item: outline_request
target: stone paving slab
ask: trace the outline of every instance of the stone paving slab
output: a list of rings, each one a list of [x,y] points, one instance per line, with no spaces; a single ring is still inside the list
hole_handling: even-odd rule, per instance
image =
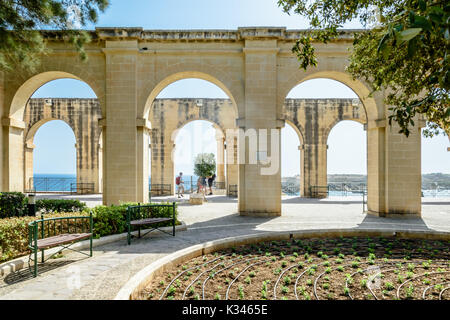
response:
[[[177,233],[176,237],[157,234],[135,240],[130,247],[123,241],[116,242],[96,247],[92,258],[85,258],[75,253],[66,254],[63,258],[54,261],[71,262],[63,266],[41,273],[37,278],[23,277],[23,281],[10,284],[7,278],[0,279],[0,299],[113,299],[122,286],[135,274],[151,263],[175,251],[208,241],[243,235],[263,233],[270,231],[289,231],[319,229],[338,229],[347,228],[401,231],[413,230],[450,232],[450,201],[433,202],[423,206],[422,218],[406,219],[380,218],[363,214],[361,203],[356,201],[341,201],[330,199],[326,201],[310,201],[287,203],[283,204],[283,216],[274,218],[241,217],[236,212],[236,200],[217,196],[216,199],[210,198],[209,202],[201,206],[191,206],[180,202],[180,219],[186,222],[189,230]]]

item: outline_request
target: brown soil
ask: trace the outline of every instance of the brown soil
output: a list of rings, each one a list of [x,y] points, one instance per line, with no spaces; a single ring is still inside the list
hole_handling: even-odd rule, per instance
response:
[[[340,300],[377,300],[418,299],[443,300],[450,299],[450,241],[406,240],[391,238],[337,238],[333,239],[316,239],[262,242],[257,244],[237,247],[194,258],[176,266],[155,279],[141,292],[140,296],[149,299],[206,299],[257,300],[261,299]]]

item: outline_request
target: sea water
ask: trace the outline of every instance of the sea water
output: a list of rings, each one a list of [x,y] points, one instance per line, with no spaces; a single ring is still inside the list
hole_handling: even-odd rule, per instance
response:
[[[71,192],[71,184],[75,184],[77,182],[75,174],[34,174],[33,178],[34,187],[37,192]],[[427,198],[434,197],[432,198],[450,197],[450,190],[422,190],[423,196]],[[194,175],[183,175],[183,179],[185,190],[186,191],[197,188],[197,183],[198,177]],[[330,190],[329,192],[329,196],[362,196],[361,193],[355,193],[348,191],[346,192]],[[299,196],[299,192],[295,192],[292,196]],[[149,178],[149,188],[151,184],[151,178]],[[175,176],[174,178],[173,184],[175,184]]]

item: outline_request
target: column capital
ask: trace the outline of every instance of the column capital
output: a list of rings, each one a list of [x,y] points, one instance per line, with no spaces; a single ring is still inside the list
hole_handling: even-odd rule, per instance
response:
[[[364,126],[366,129],[367,130],[382,128],[386,127],[386,119],[378,119],[376,120],[371,120],[367,122]]]
[[[416,122],[419,128],[423,128],[426,127],[427,123],[427,121],[423,119],[418,119],[420,120],[416,120],[418,121]]]
[[[28,141],[25,143],[25,148],[28,149],[29,149],[33,150],[35,147],[35,146],[32,142]]]
[[[98,119],[98,125],[101,127],[106,127],[106,118],[102,118]]]
[[[23,121],[7,117],[9,118],[3,118],[2,121],[2,125],[8,127],[12,127],[18,129],[22,129],[22,130],[26,128],[26,125],[24,121]]]
[[[136,126],[140,128],[141,127],[148,130],[152,130],[150,121],[144,118],[137,118],[136,121]]]
[[[319,143],[315,144],[303,144],[298,147],[299,150],[312,149],[310,148],[319,147],[326,147],[328,149],[329,146],[326,144],[322,143]]]

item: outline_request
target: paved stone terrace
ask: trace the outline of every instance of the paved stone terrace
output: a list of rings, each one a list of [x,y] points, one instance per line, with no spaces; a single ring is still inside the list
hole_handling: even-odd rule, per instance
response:
[[[180,219],[186,222],[188,230],[177,233],[176,237],[158,234],[133,241],[131,246],[126,245],[126,241],[121,241],[94,248],[94,257],[87,258],[75,253],[65,254],[63,258],[55,259],[48,263],[37,278],[31,278],[27,269],[8,275],[0,281],[0,299],[113,299],[122,286],[135,274],[143,268],[158,259],[177,250],[208,241],[236,236],[263,233],[269,231],[285,231],[338,228],[370,228],[396,231],[403,230],[422,230],[450,232],[450,199],[439,199],[423,198],[422,219],[404,219],[380,218],[362,214],[362,205],[360,197],[332,198],[321,200],[283,197],[283,216],[275,218],[240,217],[236,212],[237,200],[219,196],[211,196],[208,203],[201,206],[191,206],[183,201],[180,202]],[[99,200],[97,195],[82,198],[91,206],[95,205]],[[166,201],[179,199],[167,197],[163,197],[152,200]]]

